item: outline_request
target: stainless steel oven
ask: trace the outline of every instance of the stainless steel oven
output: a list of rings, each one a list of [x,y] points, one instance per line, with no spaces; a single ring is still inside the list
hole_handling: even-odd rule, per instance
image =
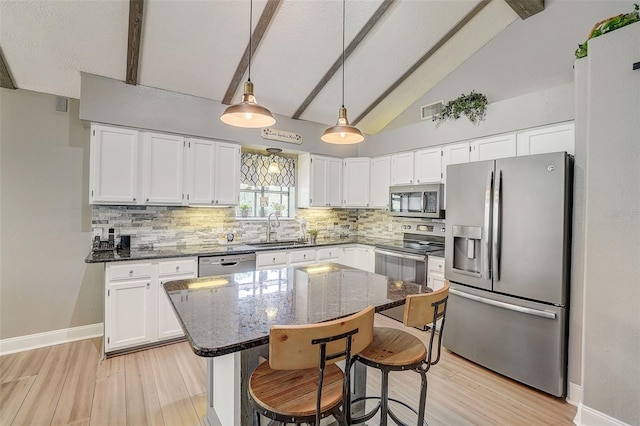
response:
[[[442,255],[444,248],[445,225],[441,223],[414,223],[402,223],[402,228],[405,232],[401,241],[391,241],[387,243],[375,245],[375,272],[393,279],[413,282],[427,287],[427,262],[429,253],[438,253]],[[381,312],[381,313],[397,320],[402,321],[404,305]]]

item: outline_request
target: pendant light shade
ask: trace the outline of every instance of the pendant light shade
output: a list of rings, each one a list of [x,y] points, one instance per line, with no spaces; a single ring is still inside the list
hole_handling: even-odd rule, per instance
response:
[[[322,141],[334,144],[352,144],[362,142],[364,137],[360,130],[350,124],[347,117],[347,110],[344,105],[344,81],[345,45],[345,0],[343,0],[342,46],[342,105],[339,111],[339,116],[336,125],[326,129],[321,138]]]
[[[351,144],[358,143],[364,140],[364,137],[360,131],[360,130],[355,127],[350,125],[347,116],[347,110],[345,107],[341,107],[339,111],[339,117],[336,125],[326,129],[321,138],[325,142],[335,144]]]
[[[276,160],[277,156],[281,151],[282,153],[282,149],[276,148],[267,148],[266,151],[270,153],[272,158],[272,160],[268,167],[267,172],[271,174],[280,174],[281,172],[280,166]]]
[[[271,126],[277,122],[270,111],[266,108],[257,104],[253,91],[253,84],[250,80],[244,83],[244,94],[240,103],[229,106],[220,118],[223,123],[237,127],[252,128],[261,128]]]
[[[248,79],[244,85],[244,92],[241,102],[230,106],[226,108],[225,112],[221,115],[220,120],[226,124],[233,126],[247,128],[261,128],[273,125],[276,121],[271,112],[266,108],[258,104],[254,95],[254,87],[251,81],[252,36],[252,0],[250,2],[249,37]]]

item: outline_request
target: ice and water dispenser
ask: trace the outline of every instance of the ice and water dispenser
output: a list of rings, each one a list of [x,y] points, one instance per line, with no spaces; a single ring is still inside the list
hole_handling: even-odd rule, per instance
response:
[[[480,277],[482,274],[482,264],[481,259],[488,254],[483,253],[482,238],[483,228],[479,227],[452,225],[453,246],[453,269],[458,272]]]

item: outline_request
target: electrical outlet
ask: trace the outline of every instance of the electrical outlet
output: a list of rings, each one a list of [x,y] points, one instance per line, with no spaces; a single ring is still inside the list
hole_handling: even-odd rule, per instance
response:
[[[390,223],[388,225],[388,231],[391,232],[393,231],[393,225],[394,224]]]
[[[93,230],[93,238],[98,237],[101,239],[102,239],[102,229],[98,228],[94,229]]]

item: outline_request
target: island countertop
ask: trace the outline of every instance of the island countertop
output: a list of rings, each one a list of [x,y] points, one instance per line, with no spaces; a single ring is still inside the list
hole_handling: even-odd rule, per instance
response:
[[[342,317],[359,311],[371,305],[377,312],[404,304],[407,295],[431,292],[429,288],[414,283],[396,280],[380,275],[336,264],[318,264],[304,267],[293,267],[166,282],[164,286],[188,340],[197,356],[215,357],[250,348],[268,343],[269,328],[275,324],[304,324],[315,323]]]
[[[356,244],[375,245],[389,240],[369,237],[358,236],[346,238],[319,238],[315,244],[307,243],[285,248],[281,247],[257,246],[252,246],[251,242],[247,243],[214,244],[200,245],[196,244],[190,245],[179,245],[140,249],[134,248],[124,251],[113,251],[99,252],[91,251],[85,259],[85,263],[100,263],[152,259],[220,255],[229,254],[242,254],[273,250],[288,250],[335,245]],[[256,242],[253,244],[260,244],[264,242]]]

